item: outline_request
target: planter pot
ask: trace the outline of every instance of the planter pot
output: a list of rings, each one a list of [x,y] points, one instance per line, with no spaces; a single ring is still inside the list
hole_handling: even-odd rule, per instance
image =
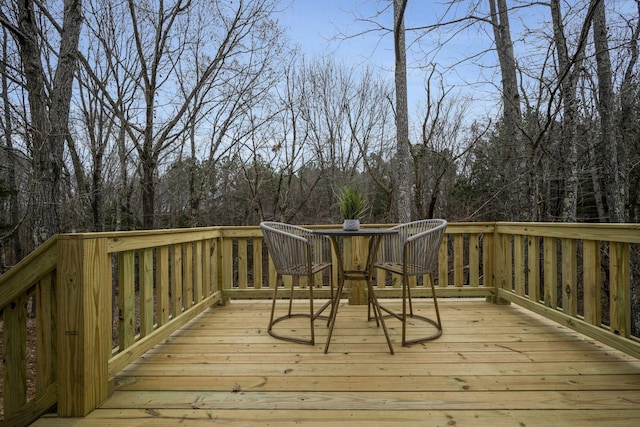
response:
[[[360,226],[360,221],[357,219],[344,219],[343,226],[343,230],[348,231],[355,231],[359,230]]]

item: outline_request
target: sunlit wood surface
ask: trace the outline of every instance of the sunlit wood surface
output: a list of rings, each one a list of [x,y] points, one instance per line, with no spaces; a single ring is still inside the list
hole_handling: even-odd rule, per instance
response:
[[[366,306],[341,306],[328,355],[323,353],[327,322],[316,321],[316,346],[310,346],[279,341],[269,336],[266,331],[270,307],[268,302],[234,301],[227,306],[209,309],[120,373],[116,379],[115,391],[102,407],[85,418],[64,419],[48,416],[40,419],[34,426],[171,426],[250,425],[431,426],[640,426],[640,361],[516,306],[493,305],[482,300],[440,299],[445,334],[436,341],[404,348],[400,346],[400,322],[391,319],[387,320],[397,353],[390,356],[382,331],[366,319]]]

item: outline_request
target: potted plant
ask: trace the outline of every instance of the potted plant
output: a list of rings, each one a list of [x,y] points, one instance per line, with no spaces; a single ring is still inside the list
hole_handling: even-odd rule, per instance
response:
[[[355,231],[359,230],[360,224],[360,219],[365,213],[367,209],[366,201],[362,193],[358,190],[352,187],[347,187],[342,187],[342,189],[338,196],[338,203],[341,214],[344,220],[343,225],[343,229],[347,231]]]

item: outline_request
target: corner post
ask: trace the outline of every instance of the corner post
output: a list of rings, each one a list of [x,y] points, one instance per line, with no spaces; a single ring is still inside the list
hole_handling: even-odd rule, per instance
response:
[[[62,417],[84,417],[108,399],[109,391],[108,364],[111,351],[112,321],[112,274],[106,239],[86,239],[80,235],[60,236],[58,241],[57,270],[57,316],[59,324],[57,329],[58,365],[58,415]]]

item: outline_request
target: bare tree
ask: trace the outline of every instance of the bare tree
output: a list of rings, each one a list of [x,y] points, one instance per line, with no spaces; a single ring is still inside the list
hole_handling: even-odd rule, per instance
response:
[[[111,114],[111,135],[103,135],[112,144],[116,145],[117,163],[114,167],[113,179],[118,181],[112,185],[116,190],[110,205],[113,213],[113,222],[110,227],[117,230],[137,228],[134,220],[133,193],[136,186],[134,156],[135,146],[128,131],[130,122],[141,108],[137,100],[139,96],[136,90],[138,86],[136,79],[140,74],[141,65],[138,61],[128,22],[120,17],[127,15],[126,2],[114,3],[109,0],[92,0],[88,3],[89,11],[86,22],[89,32],[89,47],[83,62],[84,69],[80,76],[82,84],[92,88],[90,92],[103,104],[107,114]],[[106,202],[106,196],[96,194],[92,202],[98,211],[106,209],[101,203]],[[100,174],[105,178],[109,175],[92,172],[95,181]],[[103,150],[99,149],[94,149],[96,155]],[[96,144],[102,143],[102,137]],[[99,163],[94,162],[94,169]]]
[[[411,195],[410,191],[411,179],[406,166],[410,164],[409,143],[409,130],[407,83],[407,70],[405,36],[404,15],[408,0],[393,0],[394,20],[395,85],[396,99],[395,106],[397,141],[396,153],[397,173],[398,222],[411,221]]]
[[[12,78],[8,77],[13,73],[9,71],[11,67],[9,44],[9,36],[6,29],[2,27],[2,58],[0,61],[0,75],[2,91],[2,109],[3,113],[0,122],[2,126],[2,136],[3,140],[1,146],[6,154],[6,185],[9,191],[9,219],[5,222],[9,224],[12,230],[7,230],[7,236],[11,243],[13,255],[8,261],[3,250],[2,266],[15,263],[23,257],[23,250],[18,231],[21,220],[21,214],[18,196],[18,160],[17,149],[14,145],[13,141],[14,135],[14,130],[12,113],[13,107],[9,98],[10,87],[16,85],[11,82]]]
[[[565,188],[562,211],[562,220],[568,222],[575,222],[577,218],[578,182],[578,108],[576,93],[579,75],[581,71],[589,25],[593,14],[588,13],[577,43],[571,43],[577,46],[575,53],[571,57],[565,34],[562,11],[559,0],[552,0],[550,4],[554,33],[554,39],[559,67],[559,83],[562,102],[564,108],[562,137],[567,148],[567,155],[564,159],[566,163]]]
[[[47,10],[42,8],[40,3],[29,0],[21,0],[17,2],[15,20],[10,19],[3,10],[0,15],[1,24],[11,33],[19,47],[29,104],[30,122],[29,136],[33,152],[33,189],[31,201],[33,224],[33,240],[37,246],[51,236],[60,231],[60,217],[61,185],[63,166],[63,154],[65,142],[69,137],[68,124],[74,76],[77,62],[77,52],[82,20],[82,0],[65,0],[63,4],[63,16],[62,23],[58,23]],[[50,23],[59,34],[59,45],[56,53],[56,68],[52,79],[47,75],[48,71],[42,61],[44,56],[54,52],[45,50],[53,45],[51,40],[43,40],[44,31],[40,23],[43,16],[50,18]]]
[[[350,134],[350,141],[358,147],[366,175],[360,180],[370,182],[366,189],[366,195],[371,201],[371,207],[370,214],[373,221],[389,222],[396,220],[395,210],[398,206],[392,206],[396,201],[394,190],[397,177],[393,167],[389,162],[393,158],[394,146],[397,142],[392,105],[388,101],[394,89],[377,75],[372,68],[367,68],[360,75],[351,94],[347,105]]]
[[[410,151],[413,162],[413,168],[415,179],[414,190],[415,210],[419,218],[432,218],[438,213],[437,205],[447,184],[450,188],[455,180],[457,161],[465,156],[473,144],[463,145],[464,120],[467,109],[467,103],[462,98],[455,102],[451,95],[451,89],[444,89],[441,78],[438,92],[432,86],[436,67],[432,66],[431,71],[426,80],[426,108],[423,117],[419,142],[410,145]]]
[[[619,152],[614,123],[615,97],[613,89],[613,82],[610,55],[607,38],[608,34],[606,19],[605,5],[603,0],[591,0],[591,5],[594,9],[593,28],[593,35],[597,67],[599,96],[598,101],[598,108],[600,115],[601,148],[604,154],[604,164],[602,170],[605,177],[605,185],[608,209],[610,222],[625,222],[625,210],[624,206],[625,196],[625,190],[621,176]]]
[[[533,217],[532,206],[530,202],[530,181],[531,177],[528,171],[527,161],[529,157],[524,143],[521,131],[522,124],[521,99],[518,87],[517,70],[511,33],[509,17],[509,11],[506,0],[489,0],[490,14],[496,49],[501,72],[501,85],[504,128],[504,137],[509,143],[511,154],[511,160],[514,164],[513,178],[515,179],[511,217],[515,220],[528,220]]]
[[[357,168],[361,160],[361,153],[351,139],[349,125],[349,105],[357,84],[355,70],[338,64],[335,60],[328,58],[321,58],[302,65],[303,72],[298,79],[300,102],[300,116],[303,125],[297,131],[303,130],[308,136],[309,146],[313,148],[314,154],[325,176],[330,182],[337,183],[343,182],[356,175]]]
[[[636,7],[637,13],[635,22],[630,18],[627,22],[627,26],[630,30],[630,37],[627,50],[629,61],[625,69],[620,88],[620,130],[625,152],[625,157],[627,165],[625,175],[625,187],[629,189],[628,199],[629,211],[628,220],[632,222],[640,222],[640,186],[631,184],[640,182],[640,175],[638,171],[640,163],[640,119],[638,112],[638,101],[640,93],[638,86],[639,77],[636,71],[638,64],[638,44],[640,37],[640,19],[636,18],[640,15],[640,0],[636,0]],[[640,318],[640,311],[636,314]],[[637,297],[640,299],[640,290]],[[640,319],[636,323],[640,325]]]
[[[161,158],[170,154],[183,139],[183,135],[196,115],[206,108],[206,103],[194,106],[193,102],[199,95],[214,92],[217,85],[234,80],[247,71],[240,65],[258,49],[268,50],[271,39],[265,28],[276,4],[271,0],[264,0],[249,2],[241,1],[230,4],[193,0],[179,0],[168,6],[160,2],[154,10],[144,7],[132,0],[128,0],[128,16],[133,32],[137,62],[141,67],[137,76],[137,90],[143,97],[143,114],[137,124],[129,118],[126,128],[130,138],[134,142],[140,164],[143,219],[143,228],[154,227],[155,199],[155,182]],[[198,64],[198,69],[193,68],[192,80],[179,82],[175,71],[181,61]],[[202,51],[189,50],[195,37],[196,42],[209,41],[207,49]],[[210,14],[210,20],[195,20],[190,17],[206,14]],[[176,93],[170,88],[181,84],[180,90]]]
[[[251,153],[251,157],[241,162],[243,174],[249,189],[254,209],[259,220],[272,219],[283,221],[292,221],[299,216],[307,203],[312,197],[319,202],[322,196],[319,191],[313,196],[322,177],[319,173],[312,176],[305,173],[316,158],[312,154],[315,150],[311,146],[311,133],[305,119],[308,115],[307,105],[310,101],[306,92],[308,70],[301,58],[294,53],[286,65],[282,77],[282,84],[276,86],[277,90],[268,106],[262,106],[250,117],[251,131],[243,145],[244,151]],[[262,110],[260,123],[256,123],[258,110]],[[316,211],[325,211],[327,203],[318,203],[322,208]],[[312,221],[312,217],[305,217],[299,221]]]

